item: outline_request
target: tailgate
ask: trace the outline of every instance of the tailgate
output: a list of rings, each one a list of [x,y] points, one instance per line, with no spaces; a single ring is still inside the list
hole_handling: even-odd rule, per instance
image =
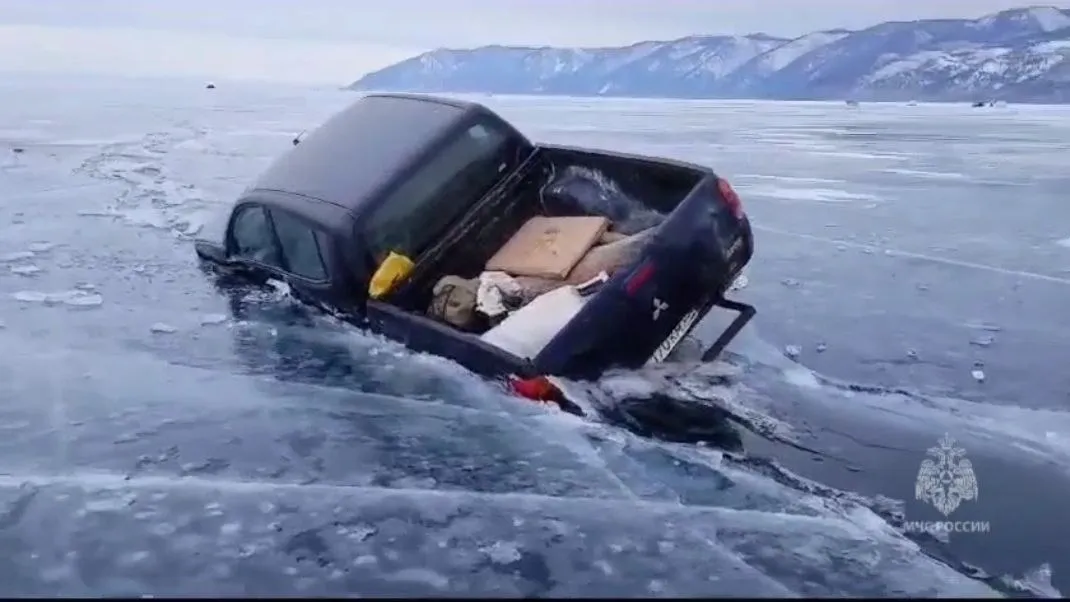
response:
[[[596,375],[612,366],[635,367],[643,365],[654,355],[667,355],[667,351],[657,349],[665,343],[670,349],[701,320],[750,259],[754,249],[749,224],[740,210],[730,207],[715,176],[711,175],[702,180],[663,222],[642,255],[630,268],[621,270],[591,298],[577,315],[534,359],[537,368],[544,373],[588,377]]]

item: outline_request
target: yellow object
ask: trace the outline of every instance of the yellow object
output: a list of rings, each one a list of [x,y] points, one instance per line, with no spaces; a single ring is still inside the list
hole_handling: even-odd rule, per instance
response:
[[[414,262],[409,258],[396,252],[391,251],[378,268],[370,280],[368,292],[371,298],[377,299],[390,292],[396,284],[406,278],[414,268]]]

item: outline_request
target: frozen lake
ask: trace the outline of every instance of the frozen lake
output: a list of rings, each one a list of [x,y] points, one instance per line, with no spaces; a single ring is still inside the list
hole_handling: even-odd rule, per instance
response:
[[[613,400],[654,388],[697,403],[716,402],[754,423],[759,434],[742,432],[746,456],[641,438],[616,427],[524,406],[446,360],[411,355],[396,345],[320,320],[310,323],[285,298],[249,298],[240,321],[200,275],[189,243],[298,132],[317,124],[356,97],[344,92],[219,83],[211,92],[195,82],[11,78],[0,84],[0,433],[0,591],[9,595],[460,594],[631,596],[640,595],[991,595],[1027,587],[1040,596],[1070,585],[1070,528],[1061,516],[1070,492],[1070,313],[1070,226],[1064,153],[1070,146],[1070,108],[864,105],[522,98],[482,98],[535,139],[681,158],[710,165],[736,186],[755,225],[758,246],[741,296],[760,311],[723,366],[682,365],[654,371],[608,375],[589,392]],[[944,519],[913,495],[918,466],[945,432],[967,451],[980,492],[947,519],[990,523],[987,533],[953,533],[946,542],[900,534],[901,522]]]

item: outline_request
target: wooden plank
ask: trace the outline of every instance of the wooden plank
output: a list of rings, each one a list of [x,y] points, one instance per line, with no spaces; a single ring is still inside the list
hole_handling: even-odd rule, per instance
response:
[[[609,219],[598,216],[563,217],[537,217],[530,219],[485,265],[486,271],[502,271],[514,276],[535,276],[547,278],[564,279],[574,267],[607,230],[610,224]]]

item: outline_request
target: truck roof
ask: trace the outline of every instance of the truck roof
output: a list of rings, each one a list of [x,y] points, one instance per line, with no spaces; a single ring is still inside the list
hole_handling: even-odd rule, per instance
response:
[[[369,203],[397,178],[402,176],[415,161],[454,127],[474,114],[493,114],[482,105],[438,97],[401,94],[371,94],[361,98],[310,133],[269,167],[249,190],[272,190],[318,199],[356,212]]]

